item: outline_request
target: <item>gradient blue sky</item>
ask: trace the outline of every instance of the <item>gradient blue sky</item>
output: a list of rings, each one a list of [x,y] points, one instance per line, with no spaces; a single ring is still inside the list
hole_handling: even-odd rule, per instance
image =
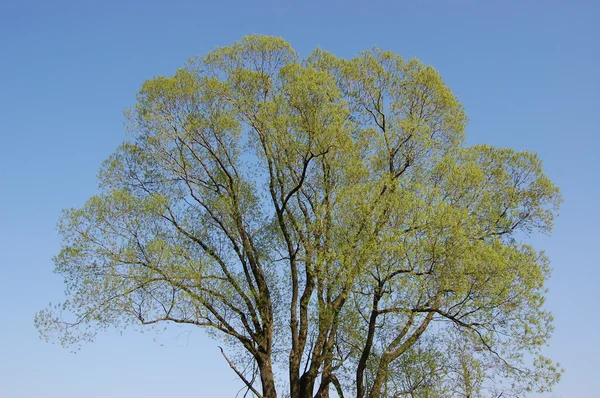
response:
[[[141,82],[158,74],[170,74],[190,57],[233,42],[249,32],[283,36],[304,56],[317,45],[347,58],[374,45],[411,57],[415,56],[436,67],[465,106],[470,119],[468,143],[485,143],[537,151],[545,162],[546,171],[562,190],[565,199],[552,237],[533,237],[534,244],[547,250],[554,268],[547,305],[556,316],[556,330],[547,353],[567,369],[564,379],[548,397],[587,398],[600,397],[600,319],[598,315],[600,195],[599,137],[600,5],[593,1],[503,1],[465,0],[359,1],[326,0],[317,2],[294,0],[246,1],[0,1],[0,370],[0,397],[74,397],[232,397],[240,386],[215,347],[217,343],[205,337],[202,331],[173,327],[161,335],[108,331],[77,354],[39,340],[32,316],[38,310],[63,298],[62,280],[52,273],[51,257],[60,249],[55,224],[62,208],[82,205],[85,199],[96,192],[96,173],[101,163],[124,138],[122,110],[132,105]]]

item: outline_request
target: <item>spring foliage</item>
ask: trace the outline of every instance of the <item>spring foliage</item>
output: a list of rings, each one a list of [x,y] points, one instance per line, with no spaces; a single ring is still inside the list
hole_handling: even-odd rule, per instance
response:
[[[549,233],[560,198],[558,190],[544,174],[537,155],[484,145],[464,145],[465,111],[434,68],[376,48],[345,60],[318,48],[303,60],[283,39],[250,35],[236,43],[193,59],[171,77],[160,76],[143,83],[136,105],[127,115],[131,138],[106,160],[99,174],[101,193],[89,199],[82,208],[66,210],[59,224],[64,246],[55,259],[56,271],[65,277],[68,300],[35,315],[41,335],[74,347],[107,327],[172,322],[204,327],[241,355],[227,361],[256,396],[327,397],[332,394],[349,397],[474,397],[502,393],[504,397],[550,389],[562,372],[553,362],[539,355],[552,330],[552,317],[544,308],[544,283],[550,274],[547,257],[523,241],[529,233]]]

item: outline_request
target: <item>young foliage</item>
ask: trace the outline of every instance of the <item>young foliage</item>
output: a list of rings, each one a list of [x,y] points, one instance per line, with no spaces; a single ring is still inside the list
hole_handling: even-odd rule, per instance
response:
[[[251,35],[236,43],[194,59],[170,77],[160,76],[144,83],[128,119],[133,139],[125,143],[105,162],[99,175],[101,191],[80,209],[66,210],[59,224],[64,246],[55,259],[56,271],[66,279],[68,302],[37,313],[36,324],[43,336],[74,346],[107,327],[170,322],[205,327],[232,347],[241,349],[254,364],[260,383],[229,357],[225,358],[255,396],[328,397],[332,393],[347,397],[474,397],[501,389],[505,397],[532,390],[545,391],[558,381],[561,370],[539,354],[552,332],[552,317],[544,308],[544,283],[550,274],[547,257],[521,240],[531,232],[549,233],[560,199],[558,190],[543,173],[540,159],[531,153],[463,143],[466,115],[460,103],[433,68],[376,48],[345,60],[317,48],[303,61],[283,39]],[[275,369],[284,369],[288,392],[280,391]]]

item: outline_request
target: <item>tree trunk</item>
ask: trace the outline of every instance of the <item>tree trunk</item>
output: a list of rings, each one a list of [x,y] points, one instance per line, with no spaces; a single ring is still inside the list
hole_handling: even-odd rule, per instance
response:
[[[271,360],[270,356],[266,356],[260,360],[258,364],[259,366],[260,375],[262,387],[262,394],[263,398],[277,398],[277,394],[275,385],[275,381],[272,366]]]
[[[378,313],[378,304],[381,298],[382,283],[380,281],[378,288],[374,293],[371,313],[370,317],[366,342],[356,370],[356,381],[357,385],[356,392],[356,398],[363,398],[364,394],[364,373],[366,369],[367,362],[370,355],[373,343],[375,332]]]

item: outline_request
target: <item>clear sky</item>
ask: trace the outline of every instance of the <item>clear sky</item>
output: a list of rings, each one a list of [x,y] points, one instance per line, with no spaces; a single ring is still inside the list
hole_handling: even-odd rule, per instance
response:
[[[169,74],[184,64],[187,58],[230,43],[252,32],[282,36],[304,56],[317,45],[345,58],[376,45],[435,66],[465,106],[470,119],[468,143],[486,143],[535,151],[544,159],[546,172],[561,188],[565,199],[552,237],[534,237],[534,243],[548,252],[554,268],[547,304],[556,317],[556,330],[547,354],[567,368],[563,380],[548,397],[589,398],[600,397],[600,319],[598,315],[600,266],[600,167],[598,162],[600,101],[600,2],[575,0],[433,0],[379,1],[325,0],[211,1],[51,1],[5,0],[0,3],[0,398],[78,397],[233,397],[240,386],[216,347],[217,343],[205,337],[202,331],[173,327],[161,335],[108,331],[77,353],[40,341],[33,325],[34,312],[63,298],[62,280],[52,273],[52,257],[60,248],[55,225],[62,208],[78,206],[97,191],[95,175],[102,161],[125,139],[122,111],[133,104],[141,82],[158,74]]]

